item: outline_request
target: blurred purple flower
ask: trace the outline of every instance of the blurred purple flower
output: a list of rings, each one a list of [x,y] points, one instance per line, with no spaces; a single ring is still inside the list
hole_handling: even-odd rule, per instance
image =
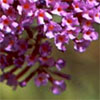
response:
[[[66,62],[61,58],[60,58],[56,60],[54,56],[52,57],[53,48],[53,44],[51,42],[51,38],[54,42],[55,47],[56,46],[58,50],[64,52],[65,54],[66,48],[67,50],[66,45],[70,44],[71,40],[74,44],[74,49],[79,52],[83,52],[87,49],[91,42],[98,39],[98,34],[94,28],[94,24],[96,23],[100,24],[100,0],[0,0],[0,72],[1,70],[0,78],[0,82],[4,82],[5,81],[7,85],[11,86],[15,89],[19,86],[24,88],[33,77],[36,86],[46,85],[49,81],[52,85],[51,89],[54,94],[59,94],[65,90],[66,89],[66,85],[64,80],[70,80],[71,78],[69,74],[62,73],[61,70],[62,69],[66,66]],[[58,21],[54,18],[55,16],[60,17]],[[16,74],[15,75],[16,71],[20,70],[21,68],[22,70]],[[23,76],[24,79],[20,81],[20,80]],[[39,65],[37,67],[33,66],[35,65]],[[6,69],[10,69],[7,72]],[[29,75],[26,74],[29,73]],[[60,78],[61,80],[58,79]]]

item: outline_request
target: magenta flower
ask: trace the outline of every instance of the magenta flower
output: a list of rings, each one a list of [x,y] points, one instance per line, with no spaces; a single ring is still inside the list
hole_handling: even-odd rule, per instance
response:
[[[66,85],[64,81],[62,80],[60,81],[54,81],[54,83],[52,87],[51,88],[52,92],[55,94],[59,94],[65,90],[66,90]]]
[[[32,16],[34,12],[35,8],[35,4],[32,2],[30,1],[32,0],[19,0],[19,3],[22,5],[18,5],[17,8],[19,14],[22,15],[22,13],[24,13],[28,16]]]
[[[66,11],[65,10],[69,7],[68,3],[64,2],[58,2],[60,1],[56,2],[54,6],[54,10],[50,12],[52,12],[52,14],[55,14],[61,16],[66,16]]]
[[[65,17],[65,18],[62,19],[62,26],[68,26],[66,27],[70,30],[75,30],[76,26],[80,25],[79,24],[78,19],[75,17],[74,17],[72,13],[67,13]]]
[[[49,82],[53,86],[50,87],[51,91],[55,94],[59,94],[64,91],[66,90],[66,85],[65,80],[70,80],[71,78],[69,74],[62,73],[61,70],[65,68],[66,67],[66,63],[62,58],[58,58],[56,61],[55,58],[52,54],[54,45],[60,53],[60,51],[64,53],[65,53],[66,49],[66,45],[69,45],[71,40],[74,44],[74,49],[79,52],[83,52],[87,49],[91,42],[98,39],[98,34],[95,29],[94,26],[95,23],[100,24],[100,0],[0,0],[0,73],[0,82],[6,82],[6,84],[14,88],[16,90],[17,86],[24,87],[25,87],[31,79],[35,79],[34,80],[35,85],[39,87],[43,85],[44,86],[48,84]],[[55,16],[59,17],[60,20],[56,21]],[[6,69],[10,69],[7,72]],[[52,40],[54,42],[51,42],[51,38]],[[15,73],[18,71],[17,75]],[[23,80],[20,79],[23,77]],[[28,75],[26,74],[29,73]]]
[[[40,9],[35,12],[35,17],[37,17],[38,23],[38,24],[43,25],[41,24],[45,24],[45,21],[50,21],[52,18],[51,14],[50,14],[46,11],[42,9]]]
[[[55,44],[59,50],[64,51],[66,51],[66,47],[63,45],[68,44],[69,40],[68,35],[64,34],[66,33],[64,32],[60,33],[56,33],[55,36]]]
[[[36,85],[37,87],[38,85],[38,87],[42,85],[46,85],[48,82],[49,74],[43,73],[39,73],[37,77],[35,77],[34,81]]]
[[[73,4],[72,2],[73,9],[74,7],[75,12],[79,13],[83,12],[82,8],[83,6],[83,2],[78,0],[74,0]]]
[[[56,63],[56,66],[58,70],[60,70],[65,67],[65,61],[61,59],[58,59]]]
[[[13,28],[16,28],[18,25],[19,24],[12,19],[4,15],[2,15],[0,19],[0,28],[3,32],[4,31],[8,33],[12,33],[13,35]]]
[[[0,0],[0,4],[2,9],[7,9],[11,6],[9,5],[14,3],[14,0]]]
[[[47,37],[51,39],[52,37],[53,39],[55,34],[53,33],[57,33],[57,32],[62,30],[62,28],[58,23],[51,21],[50,20],[49,24],[45,24],[44,27],[44,31]]]

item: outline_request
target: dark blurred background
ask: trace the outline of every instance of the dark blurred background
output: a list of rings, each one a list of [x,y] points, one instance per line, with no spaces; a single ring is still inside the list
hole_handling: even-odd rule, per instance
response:
[[[67,73],[71,74],[72,78],[70,81],[66,81],[67,85],[67,90],[60,95],[53,95],[49,89],[49,85],[48,85],[45,87],[41,87],[39,88],[34,85],[33,80],[32,80],[28,83],[27,87],[23,88],[17,87],[19,88],[15,91],[13,91],[11,87],[9,87],[3,83],[0,83],[0,100],[35,100],[72,100],[70,99],[77,100],[99,100],[99,65],[100,49],[99,51],[100,44],[100,40],[96,40],[98,41],[93,41],[90,46],[87,50],[86,52],[82,53],[75,52],[73,49],[73,45],[71,42],[69,46],[67,46],[67,50],[65,54],[61,53],[54,48],[55,49],[53,53],[56,58],[61,58],[61,57],[65,59],[67,63],[67,65],[64,71],[66,73]],[[100,26],[97,25],[96,28],[100,36]]]

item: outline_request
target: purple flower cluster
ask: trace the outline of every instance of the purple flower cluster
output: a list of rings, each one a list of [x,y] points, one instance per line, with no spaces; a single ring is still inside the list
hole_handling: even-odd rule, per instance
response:
[[[49,82],[51,83],[51,91],[55,94],[59,94],[65,90],[66,89],[66,85],[64,79],[66,80],[70,80],[70,76],[69,74],[65,74],[60,71],[65,67],[65,62],[64,60],[60,58],[56,60],[51,56],[52,50],[52,45],[50,41],[49,40],[53,39],[55,45],[59,51],[65,52],[66,50],[66,45],[67,43],[68,45],[71,40],[74,44],[74,48],[75,50],[80,52],[84,52],[93,40],[97,40],[98,38],[98,34],[93,27],[94,23],[100,24],[100,0],[0,0],[0,69],[2,73],[1,75],[0,73],[0,82],[4,82],[6,80],[7,85],[12,86],[15,90],[17,86],[25,87],[32,78],[33,78],[36,86],[47,85],[48,81]],[[29,72],[30,69],[32,71],[26,76],[27,75],[25,74]],[[21,70],[20,72],[16,74],[17,70]],[[60,20],[55,20],[55,16],[59,19]],[[34,66],[35,64],[38,65],[36,69]],[[21,80],[22,76],[24,78]],[[9,69],[9,71],[7,70],[5,69]]]

